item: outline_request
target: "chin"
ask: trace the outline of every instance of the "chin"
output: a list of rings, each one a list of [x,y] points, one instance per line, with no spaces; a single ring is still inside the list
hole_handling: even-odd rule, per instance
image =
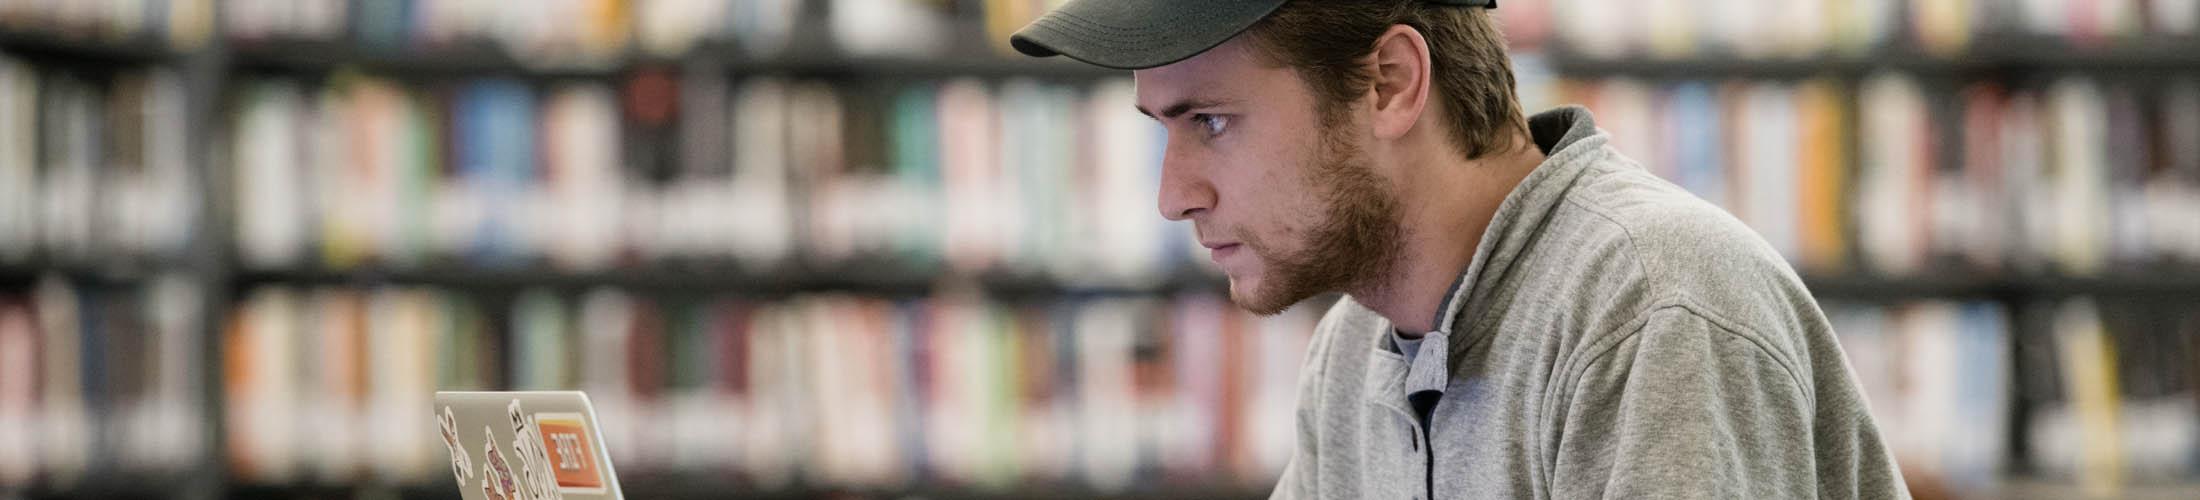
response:
[[[1279,313],[1295,304],[1296,300],[1287,301],[1279,297],[1274,297],[1274,291],[1262,288],[1262,284],[1256,279],[1247,279],[1231,278],[1229,288],[1229,299],[1237,307],[1260,316],[1269,316]]]
[[[1226,276],[1228,297],[1234,302],[1241,302],[1243,297],[1247,296],[1247,291],[1252,290],[1250,282],[1251,280],[1247,278],[1241,278],[1233,276]]]

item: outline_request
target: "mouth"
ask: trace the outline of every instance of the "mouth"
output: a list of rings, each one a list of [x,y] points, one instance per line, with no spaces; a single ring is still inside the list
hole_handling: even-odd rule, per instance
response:
[[[1242,244],[1238,243],[1216,243],[1202,242],[1202,245],[1210,250],[1211,254],[1211,259],[1218,263],[1223,259],[1235,254],[1242,249]]]

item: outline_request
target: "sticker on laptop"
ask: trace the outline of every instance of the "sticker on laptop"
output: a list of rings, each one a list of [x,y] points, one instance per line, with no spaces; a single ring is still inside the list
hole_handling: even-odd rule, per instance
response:
[[[522,498],[529,500],[548,500],[554,498],[562,498],[551,483],[548,471],[543,470],[547,462],[532,419],[527,416],[518,400],[514,399],[507,405],[507,414],[513,438],[511,445],[517,480]]]
[[[485,497],[491,500],[519,500],[519,486],[512,474],[510,466],[496,445],[492,428],[485,425],[485,440],[483,449],[486,461],[482,485]]]
[[[445,406],[441,413],[437,415],[442,439],[447,449],[453,473],[459,487],[463,489],[473,474],[472,464],[470,455],[460,440],[456,419],[450,407]]]
[[[536,414],[529,420],[537,430],[538,443],[547,443],[544,463],[553,473],[556,489],[564,493],[587,494],[602,494],[606,492],[602,469],[597,459],[597,450],[591,449],[593,441],[589,435],[591,428],[580,413],[560,413],[546,412]]]

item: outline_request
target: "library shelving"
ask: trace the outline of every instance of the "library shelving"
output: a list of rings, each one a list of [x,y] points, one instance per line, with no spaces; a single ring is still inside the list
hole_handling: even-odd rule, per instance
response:
[[[158,66],[180,70],[189,95],[190,165],[204,216],[190,244],[176,256],[85,262],[33,258],[0,261],[0,306],[35,303],[48,282],[123,304],[168,275],[188,274],[204,305],[194,359],[205,359],[198,384],[203,452],[182,469],[149,474],[98,469],[68,486],[37,478],[25,486],[0,481],[0,495],[30,498],[454,498],[441,481],[391,486],[367,479],[327,482],[301,480],[269,485],[236,476],[232,468],[231,390],[223,362],[239,348],[226,336],[258,292],[273,289],[366,297],[383,290],[430,290],[454,310],[476,307],[493,321],[526,314],[503,309],[546,290],[558,317],[583,316],[591,293],[603,288],[634,296],[610,301],[661,318],[722,300],[834,318],[840,295],[880,300],[853,308],[878,312],[886,301],[947,303],[939,308],[959,314],[1074,324],[1077,307],[1145,301],[1133,311],[1188,310],[1202,318],[1226,284],[1206,271],[1184,266],[1165,238],[1156,242],[1160,273],[1135,279],[1083,279],[1050,272],[945,267],[936,255],[919,263],[855,259],[754,265],[719,259],[670,258],[577,271],[533,263],[435,263],[413,266],[324,266],[311,257],[295,265],[267,267],[242,263],[233,244],[238,224],[237,151],[219,145],[236,133],[230,109],[235,93],[250,82],[288,78],[315,80],[353,72],[407,83],[401,91],[433,96],[439,82],[509,79],[551,86],[574,83],[617,89],[638,71],[715,75],[730,84],[762,78],[823,82],[826,86],[903,88],[976,78],[991,92],[1010,82],[1034,81],[1080,89],[1128,75],[1064,60],[1013,58],[997,47],[1002,21],[987,18],[988,10],[1015,2],[951,1],[933,49],[903,52],[854,49],[836,42],[828,2],[798,2],[780,40],[746,44],[741,33],[703,40],[668,54],[625,39],[591,57],[547,61],[483,39],[390,44],[386,25],[366,37],[357,17],[323,34],[214,35],[207,42],[180,46],[155,35],[115,36],[0,26],[0,52],[37,68],[94,76]],[[2035,442],[2029,424],[2058,418],[2059,395],[2023,373],[2104,369],[2017,344],[2034,339],[2084,343],[2090,330],[2057,319],[2091,316],[2128,323],[2124,302],[2153,303],[2172,312],[2200,304],[2200,264],[2112,265],[2086,274],[1928,265],[1909,273],[1877,272],[1856,241],[1846,242],[1837,265],[1804,273],[1804,282],[1829,308],[1836,321],[1915,344],[1948,341],[1929,332],[1957,321],[1997,322],[2011,394],[1994,402],[2003,439],[1986,480],[1957,485],[1993,498],[2062,498],[2103,494],[2098,473],[2040,467],[2036,456],[2056,444]],[[2064,35],[1980,33],[1958,50],[1930,49],[1903,35],[1857,50],[1827,50],[1807,55],[1739,57],[1706,50],[1670,55],[1593,55],[1562,34],[1542,42],[1541,69],[1549,78],[1730,82],[1833,80],[1845,114],[1863,108],[1854,95],[1872,75],[1895,72],[1951,85],[1985,82],[2020,87],[2072,74],[2146,82],[2200,76],[2200,39],[2189,34],[2074,41]],[[804,485],[758,488],[715,480],[641,474],[622,479],[637,498],[1137,498],[1251,498],[1264,496],[1266,488],[1232,483],[1161,483],[1104,492],[1083,484],[1011,481],[1011,486],[983,488],[919,481],[907,488]],[[2190,472],[2132,481],[2107,491],[2133,498],[2190,498],[2200,487]],[[1846,162],[1859,163],[1859,119],[1849,116],[1838,148]],[[487,326],[491,343],[513,342],[515,326]],[[886,159],[846,169],[872,176],[896,166]],[[1864,339],[1851,357],[1868,360],[1885,343]],[[888,134],[874,130],[846,132],[843,140],[854,144]],[[279,8],[282,2],[218,2],[225,8]],[[344,1],[314,1],[349,15],[368,16]],[[1927,162],[1937,168],[1963,159],[1946,149]],[[1142,336],[1125,356],[1150,356],[1154,349]],[[1961,130],[1943,130],[1943,146],[1962,142]],[[1841,230],[1854,233],[1856,216],[1843,209]],[[882,145],[855,156],[892,157]],[[1535,8],[1544,2],[1514,2],[1506,9]],[[850,92],[845,103],[878,104]],[[1151,216],[1141,199],[1131,216]],[[658,141],[647,134],[617,141]],[[2147,352],[2145,343],[2121,351]]]

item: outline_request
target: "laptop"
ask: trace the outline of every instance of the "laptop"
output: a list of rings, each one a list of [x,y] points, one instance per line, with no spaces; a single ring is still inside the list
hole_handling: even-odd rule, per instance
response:
[[[469,500],[540,500],[544,499],[623,500],[593,408],[585,394],[577,391],[515,392],[466,392],[440,391],[435,394],[435,409],[441,441],[450,453],[450,465],[462,498]]]

